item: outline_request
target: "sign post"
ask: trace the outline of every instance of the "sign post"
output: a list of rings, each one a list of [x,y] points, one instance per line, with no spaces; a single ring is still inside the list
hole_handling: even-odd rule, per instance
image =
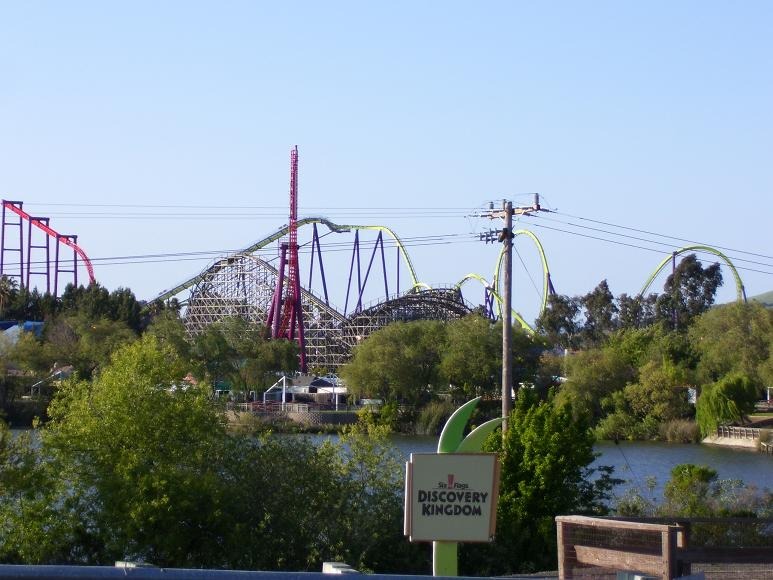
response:
[[[405,533],[411,541],[433,541],[433,575],[438,576],[458,576],[457,542],[487,542],[492,540],[495,529],[499,474],[499,464],[495,453],[481,453],[484,440],[503,422],[501,418],[491,420],[481,425],[464,437],[465,428],[480,398],[475,398],[459,408],[448,420],[441,434],[436,454],[411,454],[410,461],[406,464]]]

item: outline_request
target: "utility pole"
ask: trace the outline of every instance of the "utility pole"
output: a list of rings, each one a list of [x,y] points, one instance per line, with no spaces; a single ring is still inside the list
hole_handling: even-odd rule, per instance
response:
[[[538,211],[542,211],[539,201],[539,193],[534,193],[534,205],[513,207],[512,201],[503,200],[501,210],[494,210],[493,203],[489,206],[489,210],[480,215],[492,219],[504,219],[506,225],[498,234],[497,240],[505,244],[504,261],[504,278],[502,322],[503,326],[502,343],[502,426],[503,436],[507,429],[507,421],[512,409],[512,309],[512,277],[513,215],[529,215]],[[491,241],[493,231],[481,235],[481,239],[487,242]]]

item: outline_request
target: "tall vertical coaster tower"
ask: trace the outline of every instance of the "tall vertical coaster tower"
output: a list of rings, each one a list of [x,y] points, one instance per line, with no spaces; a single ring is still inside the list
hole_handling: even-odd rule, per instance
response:
[[[273,339],[297,340],[299,346],[300,368],[302,372],[306,372],[306,361],[299,267],[297,233],[298,179],[298,149],[296,145],[291,151],[290,162],[290,212],[288,226],[289,234],[288,241],[280,244],[280,261],[278,271],[277,282],[267,319],[270,330],[270,334]]]

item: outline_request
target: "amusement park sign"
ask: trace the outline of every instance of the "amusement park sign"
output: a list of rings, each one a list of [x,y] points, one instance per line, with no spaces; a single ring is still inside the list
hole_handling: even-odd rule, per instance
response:
[[[496,454],[484,453],[442,453],[438,454],[411,454],[410,460],[406,465],[405,534],[413,541],[487,542],[494,538],[499,466]]]

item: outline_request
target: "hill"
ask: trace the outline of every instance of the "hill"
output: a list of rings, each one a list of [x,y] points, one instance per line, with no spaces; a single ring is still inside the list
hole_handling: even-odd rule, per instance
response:
[[[768,291],[768,292],[755,296],[748,298],[751,300],[762,303],[766,308],[773,308],[773,291]]]

